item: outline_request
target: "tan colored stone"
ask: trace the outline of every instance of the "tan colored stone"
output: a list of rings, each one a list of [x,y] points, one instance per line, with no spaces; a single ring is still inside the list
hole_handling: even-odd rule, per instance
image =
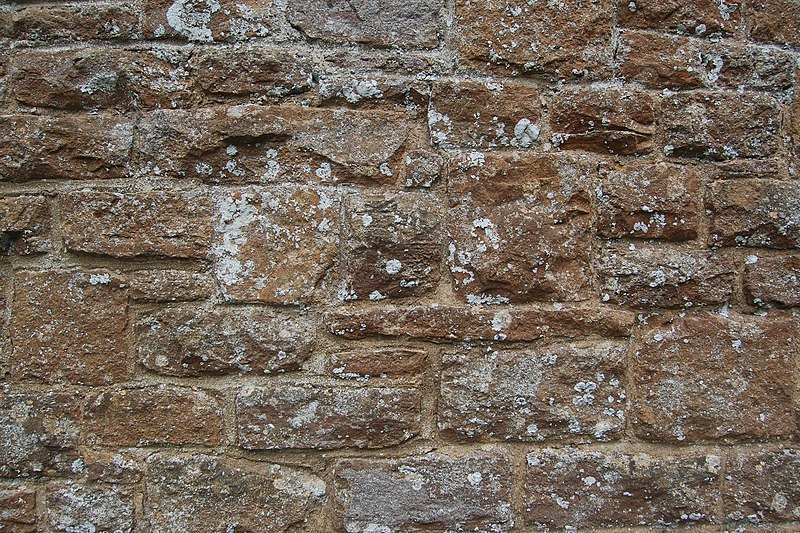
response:
[[[0,252],[16,255],[26,255],[49,251],[53,245],[50,236],[50,208],[47,200],[44,196],[23,195],[25,196],[0,197]]]
[[[430,87],[427,82],[420,80],[387,76],[383,74],[339,73],[323,73],[319,79],[319,97],[324,105],[344,106],[362,109],[383,109],[397,111],[402,111],[409,115],[416,116],[427,112],[431,91]]]
[[[750,38],[756,41],[779,45],[786,45],[794,47],[800,46],[800,5],[794,0],[756,0],[747,4],[746,17],[748,24]]]
[[[102,531],[128,533],[133,532],[135,508],[134,497],[131,490],[105,485],[97,485],[68,482],[49,487],[44,502],[49,530],[55,533],[72,533],[78,531]]]
[[[401,179],[406,188],[430,188],[436,183],[444,172],[445,164],[444,158],[435,152],[421,149],[407,152],[403,158],[403,166],[401,169]]]
[[[792,396],[796,387],[794,373],[797,364],[800,335],[797,325],[791,318],[772,315],[767,317],[731,316],[727,318],[709,313],[698,313],[661,324],[652,324],[638,335],[639,348],[633,360],[634,381],[636,385],[631,394],[633,408],[632,419],[634,430],[641,439],[671,442],[691,442],[710,439],[759,439],[792,435],[795,425]]]
[[[172,269],[149,269],[133,271],[127,275],[128,298],[133,302],[158,303],[185,301],[194,301],[207,299],[213,295],[216,291],[215,283],[211,274],[207,272],[196,272]]]
[[[700,37],[714,37],[734,35],[738,33],[742,26],[740,1],[695,0],[691,3],[680,0],[635,0],[619,6],[618,13],[619,24],[625,27],[668,31],[683,35],[692,35]]]
[[[144,468],[140,460],[132,454],[120,451],[89,450],[83,457],[86,467],[87,481],[94,482],[99,481],[104,483],[121,484],[132,484],[137,483],[142,479]]]
[[[273,0],[146,0],[141,8],[142,18],[142,32],[145,39],[174,39],[200,43],[205,42],[238,42],[273,35],[272,11]]]
[[[90,40],[123,41],[140,38],[138,9],[132,3],[98,4],[89,4],[81,3],[62,5],[29,5],[22,7],[18,6],[9,17],[11,26],[10,31],[4,34],[20,40],[43,42],[64,41],[86,41]]]
[[[768,449],[761,448],[750,450],[744,449],[732,451],[725,466],[726,476],[723,486],[723,499],[726,516],[729,520],[749,520],[754,523],[782,520],[792,520],[796,521],[800,519],[800,452],[796,449]]]
[[[14,380],[53,383],[65,382],[90,385],[101,385],[125,380],[127,373],[126,352],[127,302],[122,280],[117,273],[101,270],[80,271],[20,272],[16,275],[13,312],[9,328],[12,346],[11,359],[11,375]]]
[[[344,379],[353,379],[361,381],[365,381],[371,378],[402,378],[404,382],[412,381],[419,377],[423,371],[428,355],[426,350],[396,347],[384,347],[372,349],[364,348],[352,351],[334,353],[328,357],[325,367],[327,372],[332,375]]]
[[[752,255],[746,257],[743,281],[743,288],[744,296],[749,304],[783,307],[800,307],[800,256],[777,256],[773,257]]]

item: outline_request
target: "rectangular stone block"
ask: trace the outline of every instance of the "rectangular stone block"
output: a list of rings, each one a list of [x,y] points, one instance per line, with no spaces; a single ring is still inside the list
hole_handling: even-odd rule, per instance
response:
[[[410,348],[388,347],[370,349],[365,347],[356,350],[331,354],[326,361],[325,367],[328,374],[344,379],[352,379],[360,381],[365,381],[372,378],[393,378],[402,379],[404,383],[412,382],[418,379],[423,371],[428,357],[428,351]]]
[[[21,271],[15,276],[13,308],[9,329],[12,346],[11,357],[11,376],[13,380],[49,383],[70,383],[90,385],[102,385],[124,380],[127,375],[126,351],[127,303],[123,280],[117,273],[101,270],[43,272]]]
[[[756,41],[771,44],[794,47],[800,46],[800,6],[795,0],[758,0],[747,4],[746,15],[750,38]]]
[[[52,246],[50,235],[51,218],[50,208],[46,197],[30,195],[0,197],[0,253],[12,255],[27,255],[45,252],[50,250]]]
[[[127,274],[127,288],[130,301],[145,303],[158,303],[205,300],[215,294],[217,289],[212,275],[205,271],[200,272],[172,269],[148,269],[134,271]]]
[[[742,17],[741,2],[735,1],[721,3],[715,0],[696,0],[692,2],[685,2],[681,0],[637,0],[619,6],[618,14],[619,24],[625,27],[665,31],[681,35],[716,38],[723,36],[731,36],[736,34],[742,29]]]
[[[364,109],[383,109],[393,111],[401,111],[410,116],[418,116],[427,113],[432,89],[426,81],[413,78],[388,76],[382,73],[371,74],[346,72],[346,63],[341,70],[330,68],[332,72],[324,72],[319,75],[319,98],[322,104],[326,105]],[[408,74],[415,72],[417,68],[410,68]]]
[[[138,9],[132,3],[98,4],[90,4],[81,3],[62,5],[35,5],[18,6],[9,16],[10,30],[6,35],[14,39],[41,43],[100,40],[105,41],[126,41],[140,38]]]
[[[238,431],[238,445],[246,449],[332,449],[348,447],[363,448],[380,448],[396,445],[406,441],[419,433],[421,427],[420,418],[421,396],[418,390],[409,388],[356,388],[308,385],[301,384],[243,388],[236,396],[236,420]]]
[[[510,530],[513,524],[511,513],[512,483],[512,460],[502,453],[489,451],[473,451],[466,454],[434,452],[422,456],[386,460],[378,459],[345,459],[337,462],[334,471],[335,498],[334,509],[336,524],[342,531],[422,531],[426,530],[459,531],[467,530],[505,532]]]
[[[800,256],[762,256],[752,255],[745,258],[745,267],[743,281],[743,291],[748,304],[762,306],[793,307],[800,307]]]
[[[590,442],[618,439],[625,426],[624,344],[612,343],[585,345],[569,343],[528,350],[497,350],[481,348],[463,349],[446,353],[443,358],[440,394],[438,402],[438,427],[445,437],[461,440],[536,441],[561,438]]]
[[[213,42],[239,42],[262,37],[267,37],[273,35],[273,0],[228,0],[201,2],[195,2],[191,0],[146,0],[141,8],[142,16],[142,32],[145,39],[174,39],[198,43]]]
[[[144,471],[144,465],[137,454],[123,451],[118,452],[101,450],[87,450],[83,458],[85,465],[87,481],[115,484],[134,484],[141,481]]]
[[[742,449],[731,452],[725,465],[726,477],[723,483],[723,500],[726,517],[730,520],[746,520],[756,523],[786,520],[797,521],[800,517],[800,452],[795,449],[779,449],[757,448],[752,450]]]
[[[70,192],[61,198],[64,240],[67,250],[123,258],[143,256],[157,256],[183,258],[206,258],[211,238],[211,201],[203,189],[191,191],[158,191],[142,193],[89,191]]]
[[[112,531],[124,533],[132,533],[134,525],[135,504],[133,492],[129,489],[106,485],[87,484],[68,482],[48,487],[44,503],[49,531],[60,533],[72,533],[78,531]]]
[[[796,424],[792,397],[796,388],[795,371],[798,359],[799,333],[797,323],[793,318],[776,314],[765,317],[737,315],[726,318],[712,313],[696,313],[645,328],[637,336],[638,347],[633,366],[635,389],[632,393],[632,423],[637,436],[644,439],[676,443],[715,439],[758,439],[787,437],[793,433]]]

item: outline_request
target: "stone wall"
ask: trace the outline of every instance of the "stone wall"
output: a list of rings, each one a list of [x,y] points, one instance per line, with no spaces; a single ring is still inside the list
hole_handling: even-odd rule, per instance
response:
[[[404,0],[176,0],[37,2],[0,5],[0,346],[0,532],[159,532],[642,531],[690,527],[696,532],[800,531],[800,99],[796,91],[800,53],[800,1]]]

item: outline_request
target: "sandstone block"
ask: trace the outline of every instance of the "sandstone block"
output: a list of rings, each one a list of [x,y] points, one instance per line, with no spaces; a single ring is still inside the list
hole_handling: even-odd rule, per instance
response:
[[[0,530],[13,533],[32,533],[36,531],[36,513],[35,509],[36,499],[36,491],[25,486],[11,486],[9,487],[0,489]]]
[[[245,0],[241,1],[225,0],[220,1],[212,0],[147,0],[141,8],[142,18],[142,32],[145,39],[176,39],[199,43],[208,42],[239,42],[272,35],[273,31],[272,12],[273,0]]]
[[[626,27],[667,31],[682,35],[692,35],[701,37],[730,36],[738,33],[742,26],[742,17],[741,2],[736,1],[721,3],[714,0],[696,0],[692,2],[685,2],[681,0],[636,0],[620,6],[618,12],[619,24]]]
[[[344,379],[352,379],[363,381],[376,377],[383,378],[402,378],[404,383],[413,381],[419,377],[424,369],[428,354],[425,350],[405,348],[385,347],[372,349],[364,348],[356,350],[331,354],[326,362],[326,371],[332,375]]]
[[[5,254],[26,255],[50,251],[52,244],[50,237],[50,209],[47,200],[44,196],[25,195],[10,197],[0,197],[0,252]]]
[[[773,305],[779,307],[795,307],[800,306],[800,257],[792,256],[760,257],[755,255],[746,257],[743,284],[744,295],[748,303],[756,305]]]
[[[756,41],[772,44],[795,47],[800,45],[800,5],[794,0],[760,0],[747,4],[746,18],[749,29],[750,38]]]
[[[126,41],[140,38],[138,9],[130,3],[118,3],[116,4],[104,4],[28,5],[18,7],[10,16],[10,29],[6,35],[20,40],[37,42],[84,41],[94,40],[109,41]]]
[[[788,520],[798,520],[800,516],[800,452],[795,449],[757,449],[752,451],[748,450],[738,450],[730,454],[726,467],[726,476],[723,486],[723,499],[726,517],[732,520],[749,520],[753,522]]]
[[[77,531],[116,531],[127,533],[133,532],[135,507],[133,494],[129,490],[106,485],[96,485],[73,483],[66,483],[51,487],[45,497],[45,505],[48,523],[51,531],[61,533],[71,533]]]

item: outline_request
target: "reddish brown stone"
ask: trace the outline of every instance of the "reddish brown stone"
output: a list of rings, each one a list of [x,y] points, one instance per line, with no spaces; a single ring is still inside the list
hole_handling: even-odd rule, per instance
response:
[[[444,158],[435,152],[427,150],[414,150],[406,153],[403,159],[403,166],[401,170],[401,178],[405,187],[412,188],[429,188],[433,186],[444,172],[445,164]]]
[[[90,440],[104,445],[129,446],[173,445],[216,445],[221,443],[221,411],[216,401],[203,392],[161,385],[138,388],[112,389],[96,394],[89,403],[86,417]]]
[[[780,109],[776,101],[770,96],[756,93],[718,93],[701,93],[679,94],[665,97],[662,105],[660,122],[665,131],[665,144],[663,151],[667,156],[703,159],[718,161],[730,159],[768,157],[774,154],[780,146]]]
[[[216,292],[215,284],[212,276],[206,272],[194,272],[182,270],[166,269],[153,269],[130,272],[127,276],[128,296],[131,301],[152,303],[157,302],[193,301],[206,299]]]
[[[427,113],[431,90],[427,82],[415,79],[390,77],[380,74],[373,75],[333,74],[323,74],[319,80],[319,96],[322,103],[338,106],[345,106],[364,109],[384,109],[404,112],[409,115],[415,116],[423,113]]]
[[[498,307],[492,308],[433,305],[429,307],[421,306],[397,307],[391,306],[333,310],[326,314],[325,321],[330,332],[348,338],[361,338],[372,335],[403,336],[414,338],[528,341],[549,337],[563,337],[570,338],[597,335],[608,337],[627,337],[633,325],[634,315],[627,312],[603,308],[597,309],[580,308],[556,310],[516,309],[512,307]]]
[[[593,530],[598,527],[651,525],[658,524],[663,526],[715,522],[719,492],[718,481],[723,458],[715,454],[697,455],[686,453],[675,455],[655,455],[647,451],[629,447],[627,451],[582,450],[577,448],[547,449],[528,453],[524,485],[525,502],[524,519],[527,525],[540,529],[555,528],[569,530]]]
[[[9,17],[11,26],[10,31],[4,34],[19,40],[48,42],[59,41],[76,41],[97,40],[120,41],[136,39],[140,38],[138,8],[128,3],[121,3],[110,5],[81,3],[65,5],[31,5],[16,9]]]
[[[402,378],[405,383],[420,376],[424,368],[428,355],[427,351],[408,348],[386,347],[372,349],[364,348],[353,351],[331,354],[326,362],[326,371],[332,375],[345,379],[367,380],[371,378]]]
[[[35,508],[36,504],[36,492],[31,488],[23,486],[8,486],[10,487],[0,488],[0,531],[16,533],[27,532],[35,532],[36,514]]]
[[[542,95],[540,90],[518,83],[510,83],[461,81],[456,83],[440,82],[434,85],[431,104],[428,114],[428,122],[433,143],[444,148],[464,148],[491,149],[504,147],[529,148],[538,144],[541,127]]]
[[[449,204],[448,231],[450,238],[448,264],[453,276],[453,287],[470,303],[481,303],[580,300],[587,298],[591,276],[589,266],[590,240],[590,189],[587,165],[559,156],[514,153],[492,154],[473,153],[457,157],[451,164],[448,186]]]
[[[275,464],[199,454],[191,455],[176,455],[157,453],[148,458],[148,473],[144,512],[149,531],[156,533],[178,533],[190,531],[198,533],[216,533],[222,531],[259,531],[268,530],[272,532],[323,531],[320,512],[326,501],[326,484],[322,479],[299,468]]]
[[[71,533],[79,531],[100,531],[128,533],[133,531],[135,507],[134,498],[131,490],[104,485],[65,483],[49,487],[44,502],[49,530],[55,533]]]
[[[795,47],[800,46],[800,5],[794,0],[756,0],[747,4],[746,17],[751,39],[761,42],[779,45],[786,45]]]
[[[421,396],[418,390],[407,388],[354,388],[307,385],[276,385],[269,387],[248,387],[241,389],[236,398],[236,414],[239,446],[248,449],[289,449],[294,448],[333,449],[346,447],[367,448],[379,448],[396,445],[406,441],[419,433]]]
[[[601,79],[610,76],[612,26],[613,22],[612,2],[605,0],[590,2],[583,0],[568,0],[556,3],[529,5],[511,5],[504,1],[492,0],[477,2],[470,0],[457,0],[456,5],[456,22],[460,31],[459,48],[462,56],[469,64],[500,73],[540,75],[550,78],[574,78]]]
[[[0,197],[0,252],[7,254],[25,255],[50,251],[52,244],[50,237],[50,210],[47,199],[42,196],[27,196]]]
[[[447,438],[510,441],[540,441],[552,438],[573,438],[583,441],[606,441],[618,438],[625,426],[624,410],[626,394],[623,386],[625,345],[604,343],[591,345],[564,344],[533,350],[494,350],[477,347],[445,354],[442,367],[441,388],[438,403],[438,427]]]
[[[736,272],[732,256],[725,252],[701,250],[667,249],[662,245],[649,243],[633,244],[612,244],[608,243],[602,250],[596,269],[600,277],[600,288],[603,301],[647,309],[654,307],[678,308],[705,305],[723,304],[731,299],[736,277]]]
[[[132,484],[137,483],[141,480],[144,469],[140,461],[132,455],[124,452],[110,452],[93,450],[87,452],[84,458],[88,480],[93,482],[97,481],[116,484]]]
[[[124,257],[133,257],[147,255],[186,258],[202,258],[206,256],[211,236],[211,203],[203,189],[197,191],[183,192],[162,191],[141,193],[88,191],[73,192],[62,197],[62,212],[65,246],[69,251]]]
[[[741,10],[739,1],[697,0],[686,2],[682,0],[635,0],[620,4],[618,12],[619,25],[635,28],[671,31],[681,35],[692,35],[700,37],[720,37],[738,33],[741,27]]]
[[[634,361],[633,425],[638,437],[650,440],[677,442],[690,442],[707,439],[764,438],[792,435],[795,425],[792,398],[795,387],[794,372],[797,364],[800,335],[797,325],[792,319],[774,315],[763,317],[732,316],[728,318],[708,313],[699,313],[644,329],[638,337],[639,345]]]
[[[653,165],[636,165],[624,167],[601,166],[599,181],[595,190],[597,201],[597,233],[605,238],[636,237],[649,239],[688,240],[696,237],[701,210],[701,200],[698,194],[702,181],[700,173],[691,167],[667,165],[662,163]]]
[[[623,154],[633,154],[646,153],[652,150],[655,116],[654,103],[651,97],[645,93],[623,89],[593,89],[580,88],[563,90],[555,94],[551,107],[550,123],[553,134],[553,141],[556,146],[565,149],[578,149],[602,153]]]
[[[334,510],[336,526],[343,531],[464,531],[468,530],[501,532],[509,530],[513,524],[511,513],[512,483],[512,460],[502,453],[476,450],[465,454],[435,452],[424,455],[393,459],[348,459],[337,461],[334,472],[335,495]]]
[[[194,376],[252,372],[260,374],[298,370],[311,353],[314,346],[313,328],[307,319],[292,312],[277,313],[263,308],[247,309],[213,308],[209,310],[186,308],[170,308],[142,312],[133,324],[138,361],[149,370],[165,375]]]
[[[66,382],[91,385],[107,384],[123,380],[127,376],[126,350],[127,305],[125,291],[120,287],[123,283],[116,273],[98,270],[90,271],[21,272],[16,275],[13,312],[9,329],[13,348],[11,354],[11,374],[14,380],[53,383]]]
[[[782,307],[795,307],[800,306],[800,257],[794,256],[761,257],[753,255],[745,258],[745,268],[743,282],[744,295],[748,303],[755,305],[764,305]]]
[[[412,193],[349,196],[345,210],[347,233],[345,239],[345,276],[340,297],[344,299],[368,299],[376,301],[381,299],[424,294],[435,289],[441,274],[439,265],[443,255],[438,201],[428,195]]]
[[[273,6],[273,0],[199,0],[147,0],[141,8],[142,18],[142,29],[145,39],[176,39],[194,42],[238,42],[260,37],[265,37],[273,34],[270,11]]]
[[[225,298],[230,301],[245,302],[296,303],[310,300],[323,277],[332,265],[337,252],[339,215],[339,202],[336,190],[298,186],[283,186],[271,188],[251,188],[232,191],[220,191],[216,199],[215,235],[211,251],[215,261],[215,272]]]
[[[43,117],[27,115],[0,115],[0,136],[6,141],[0,145],[0,179],[12,181],[25,181],[44,178],[73,179],[119,178],[129,175],[128,163],[133,134],[133,123],[128,119],[116,116],[94,115],[59,117]]]
[[[761,449],[747,450],[743,449],[731,453],[725,467],[726,477],[723,486],[723,499],[726,517],[731,520],[747,520],[757,523],[762,521],[785,520],[800,520],[800,451],[793,449]]]
[[[714,246],[753,246],[783,249],[796,248],[800,247],[800,186],[795,182],[785,182],[762,180],[735,181],[714,182],[709,189],[706,198],[706,207],[711,216],[709,243]]]

